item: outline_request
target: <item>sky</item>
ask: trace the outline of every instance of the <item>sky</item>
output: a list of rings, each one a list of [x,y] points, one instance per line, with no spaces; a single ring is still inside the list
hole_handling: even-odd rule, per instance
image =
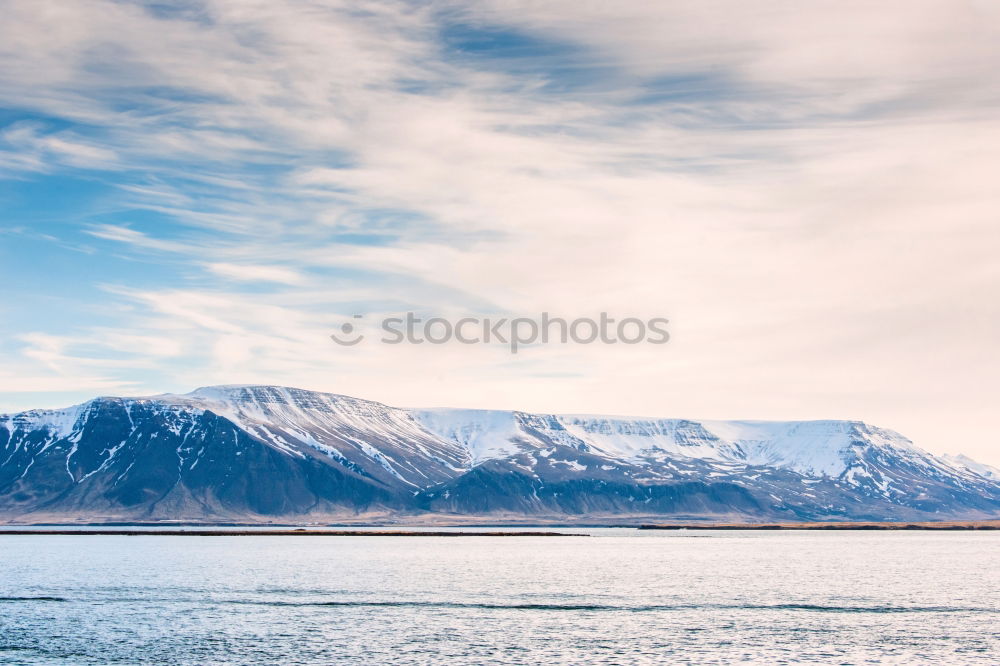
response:
[[[145,395],[219,384],[277,384],[347,394],[402,406],[442,406],[723,419],[856,419],[897,430],[932,452],[962,452],[986,463],[1000,464],[996,416],[1000,393],[1000,48],[1000,5],[992,0],[818,1],[527,2],[153,1],[0,0],[0,411],[63,406],[101,395]],[[440,317],[595,316],[669,318],[668,345],[532,345],[514,354],[499,345],[335,345],[328,336],[346,321],[363,326],[405,311]]]

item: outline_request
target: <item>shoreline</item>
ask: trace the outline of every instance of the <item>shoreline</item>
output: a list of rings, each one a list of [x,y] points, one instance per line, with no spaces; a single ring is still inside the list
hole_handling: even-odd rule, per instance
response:
[[[904,522],[827,522],[805,523],[759,523],[687,524],[680,523],[668,524],[640,524],[637,529],[644,530],[864,530],[905,530],[950,531],[1000,530],[1000,520],[984,521]]]
[[[197,529],[189,530],[167,529],[137,530],[103,530],[99,529],[61,530],[0,529],[0,536],[53,535],[64,536],[68,535],[131,536],[348,536],[354,536],[449,537],[478,537],[482,536],[499,537],[543,536],[547,537],[570,536],[586,536],[555,532],[520,532],[516,531],[494,532],[403,531],[389,530],[372,531],[350,530],[321,530],[298,529],[292,530],[213,530]]]

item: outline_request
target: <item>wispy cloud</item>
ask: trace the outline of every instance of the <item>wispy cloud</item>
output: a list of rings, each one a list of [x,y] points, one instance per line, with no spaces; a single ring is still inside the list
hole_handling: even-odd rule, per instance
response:
[[[44,295],[87,284],[85,317],[47,318],[29,298],[7,307],[4,349],[22,377],[61,373],[82,392],[116,381],[139,390],[183,389],[188,384],[237,381],[278,381],[408,403],[499,405],[544,410],[640,412],[700,416],[867,418],[899,429],[932,446],[950,446],[954,437],[976,442],[989,419],[1000,362],[992,337],[999,323],[996,218],[1000,197],[991,177],[1000,167],[999,11],[991,2],[779,3],[696,2],[612,4],[568,2],[374,3],[218,0],[202,3],[9,1],[0,31],[0,176],[32,184],[4,226],[34,225],[57,246],[88,245],[88,263],[44,257],[28,266],[7,260],[7,281]],[[399,310],[664,314],[673,319],[674,341],[666,349],[536,348],[517,361],[488,348],[336,350],[325,337],[346,315]],[[2,385],[16,393],[16,375]]]
[[[273,282],[291,285],[299,285],[305,281],[305,277],[300,273],[291,269],[274,266],[244,265],[225,263],[208,263],[205,268],[219,276],[240,281],[257,282]]]

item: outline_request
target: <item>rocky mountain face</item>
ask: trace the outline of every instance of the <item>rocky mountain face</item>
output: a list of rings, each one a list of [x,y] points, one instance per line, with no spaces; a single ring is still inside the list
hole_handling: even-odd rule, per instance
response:
[[[1000,515],[1000,479],[995,470],[964,457],[934,457],[894,432],[852,421],[732,422],[536,414],[482,410],[406,410],[345,396],[270,386],[205,387],[189,394],[131,398],[98,398],[73,408],[0,415],[0,522],[176,520],[206,522],[272,522],[437,521],[632,523],[653,519],[800,520],[920,520],[996,518]]]

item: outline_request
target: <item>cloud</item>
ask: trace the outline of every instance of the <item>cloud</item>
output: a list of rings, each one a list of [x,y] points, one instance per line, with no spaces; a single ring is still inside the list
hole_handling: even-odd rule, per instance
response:
[[[82,392],[112,373],[122,385],[174,390],[212,382],[270,381],[352,393],[402,404],[450,404],[572,411],[612,411],[699,417],[864,418],[901,430],[930,446],[954,449],[954,438],[982,443],[1000,361],[991,337],[999,322],[996,215],[1000,200],[991,178],[1000,165],[995,7],[988,2],[772,3],[767,7],[731,2],[611,5],[578,2],[376,3],[359,10],[352,2],[211,1],[195,7],[95,0],[86,6],[49,0],[7,2],[0,30],[0,103],[16,113],[0,131],[1,174],[71,177],[104,169],[100,208],[71,229],[54,223],[45,233],[102,240],[95,262],[111,254],[135,259],[137,284],[118,279],[95,298],[90,319],[16,329],[24,377],[59,371]],[[325,336],[347,316],[409,309],[445,313],[666,315],[675,338],[668,348],[533,348],[516,360],[493,349],[333,348]],[[87,280],[107,284],[96,262]],[[154,280],[144,266],[174,271]]]
[[[110,169],[115,167],[117,160],[116,152],[76,136],[71,132],[46,132],[38,123],[28,122],[16,122],[0,130],[0,146],[7,145],[7,150],[0,150],[0,167],[15,172],[19,170],[41,172],[54,170],[60,167],[78,167],[88,169]]]
[[[224,263],[210,263],[205,266],[211,272],[223,277],[240,281],[259,282],[273,282],[292,285],[302,284],[306,279],[303,275],[293,270],[275,266],[243,265]]]
[[[97,238],[121,242],[140,249],[173,252],[188,252],[192,247],[183,243],[169,241],[155,238],[144,233],[125,226],[102,224],[85,229],[84,233]]]
[[[452,11],[473,25],[501,25],[542,37],[574,43],[593,49],[625,70],[647,80],[670,75],[715,74],[722,80],[742,87],[738,92],[770,95],[775,103],[790,98],[789,112],[814,112],[823,104],[827,114],[843,112],[855,107],[917,94],[923,105],[960,107],[975,98],[989,101],[998,89],[987,74],[996,66],[998,57],[993,46],[1000,31],[996,4],[987,2],[950,3],[937,0],[895,0],[874,6],[861,0],[812,2],[808,6],[789,0],[769,3],[767,8],[723,0],[673,2],[669,8],[639,3],[620,6],[566,0],[542,4],[512,0],[491,0],[470,6],[454,2]],[[957,98],[941,94],[942,90],[965,93]]]
[[[19,408],[28,409],[37,407],[38,396],[33,395],[20,397],[21,393],[37,394],[41,393],[58,394],[67,392],[67,386],[72,385],[74,391],[100,391],[109,393],[113,391],[130,393],[135,390],[136,382],[125,382],[110,378],[90,376],[68,376],[64,374],[47,376],[35,376],[18,373],[2,373],[0,377],[0,385],[5,389],[0,391],[0,395],[17,396],[17,402],[10,401],[10,405],[17,404]]]

